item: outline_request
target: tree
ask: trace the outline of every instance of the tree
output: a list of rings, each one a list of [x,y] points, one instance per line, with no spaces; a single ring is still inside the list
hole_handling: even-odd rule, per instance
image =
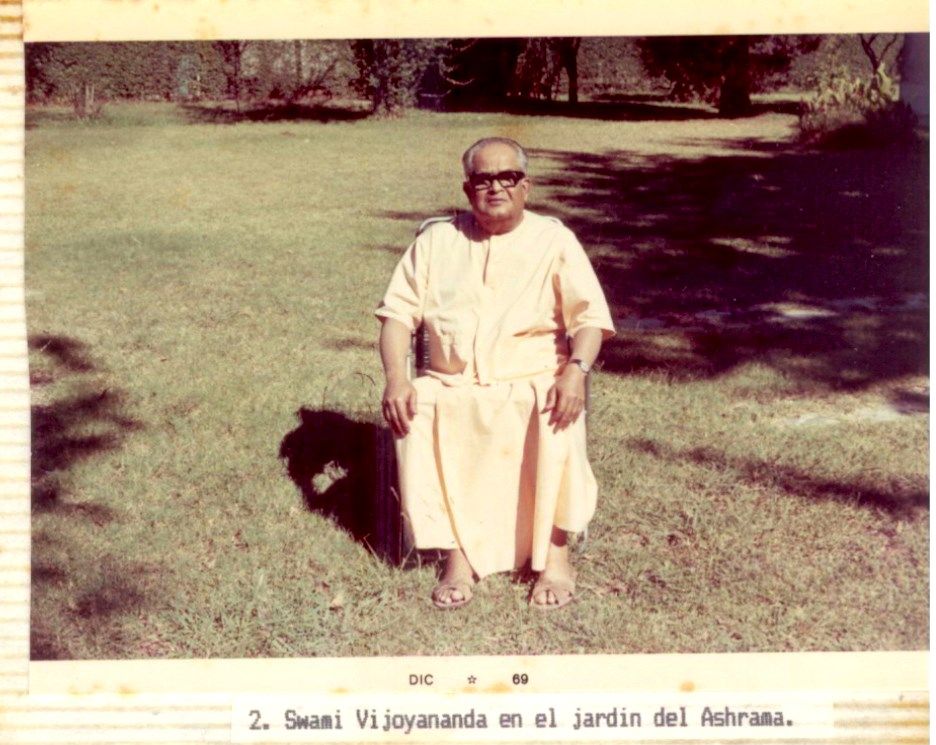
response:
[[[237,110],[240,110],[242,83],[243,56],[249,42],[241,40],[234,41],[212,41],[212,47],[222,59],[223,70],[226,78],[226,92],[228,96],[233,96]]]
[[[568,100],[570,104],[574,104],[578,103],[578,53],[581,43],[581,37],[574,37],[556,40],[558,44],[558,54],[561,66],[566,70],[568,81]]]
[[[303,48],[301,40],[297,39],[293,41],[294,71],[294,81],[291,98],[295,98],[303,87],[304,81],[304,77],[302,60],[303,56]]]
[[[511,94],[523,97],[553,100],[558,92],[561,73],[565,69],[568,79],[568,94],[570,103],[576,103],[578,99],[577,68],[577,54],[582,38],[574,38],[534,38],[525,40],[512,74]]]
[[[645,37],[638,42],[641,60],[648,73],[665,77],[673,84],[671,95],[679,101],[697,97],[717,103],[719,114],[727,117],[742,116],[751,112],[751,93],[761,90],[767,84],[782,78],[788,71],[794,58],[798,55],[814,51],[822,39],[818,36],[792,36],[775,35],[758,37],[748,36],[693,37]]]
[[[359,74],[355,87],[371,101],[373,113],[385,116],[394,114],[405,108],[415,105],[430,71],[438,68],[440,56],[445,43],[437,40],[420,40],[404,39],[382,40],[367,39],[350,42]]]
[[[568,77],[569,102],[575,103],[578,99],[578,78],[577,57],[581,38],[553,38],[499,39],[475,39],[455,41],[448,45],[440,62],[444,80],[448,85],[447,93],[454,99],[473,104],[488,104],[512,98],[527,98],[553,100],[559,91],[561,73],[565,70]]]
[[[43,43],[29,46],[27,50],[28,96],[31,101],[67,101],[71,103],[78,118],[87,118],[97,116],[102,108],[102,96],[109,93],[108,58],[114,50],[108,45],[85,43],[75,44]]]
[[[870,64],[872,75],[876,75],[880,67],[887,63],[887,57],[888,53],[895,43],[899,40],[901,35],[897,34],[884,35],[883,40],[879,42],[880,34],[859,34],[859,40],[862,48]]]

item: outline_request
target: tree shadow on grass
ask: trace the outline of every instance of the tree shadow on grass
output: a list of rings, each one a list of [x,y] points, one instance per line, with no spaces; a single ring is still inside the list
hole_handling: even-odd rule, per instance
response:
[[[28,348],[46,355],[57,366],[69,372],[89,372],[95,369],[84,344],[68,337],[45,335],[33,335],[28,338]]]
[[[338,106],[295,104],[267,104],[245,107],[239,111],[224,105],[182,104],[181,109],[189,122],[199,124],[233,124],[245,122],[312,122],[323,123],[341,121],[355,121],[368,117],[370,112],[363,109]]]
[[[94,374],[99,372],[86,346],[78,340],[62,336],[34,335],[27,340],[35,364],[30,376],[36,386],[59,382],[67,386],[68,393],[31,406],[32,448],[31,471],[33,513],[90,522],[97,528],[103,528],[116,519],[116,512],[108,506],[88,501],[71,502],[67,497],[67,474],[78,462],[118,448],[130,432],[140,429],[140,423],[127,414],[123,393],[102,385]],[[56,542],[46,531],[33,534],[32,586],[34,611],[31,619],[32,659],[64,659],[72,656],[49,619],[34,610],[45,602],[54,602],[45,594],[66,583],[71,574],[70,561],[85,574],[89,571],[98,572],[97,581],[80,595],[68,598],[68,609],[61,610],[75,616],[84,625],[102,623],[109,616],[134,610],[143,603],[144,595],[140,584],[127,574],[127,565],[122,561],[109,572],[82,563],[83,551]],[[63,566],[49,557],[63,554],[70,558]]]
[[[300,424],[283,437],[278,454],[285,461],[288,474],[301,493],[308,509],[328,517],[349,533],[357,541],[386,561],[397,565],[401,558],[401,521],[399,504],[390,486],[396,483],[394,453],[388,432],[375,424],[352,420],[340,411],[316,410],[303,407],[297,413]]]
[[[600,94],[584,105],[593,105],[599,112],[601,106],[606,106],[612,111],[618,108],[625,112],[632,112],[631,118],[637,121],[660,120],[684,120],[698,118],[710,119],[719,117],[716,107],[698,103],[678,103],[667,92],[637,94]],[[753,101],[748,116],[756,116],[769,113],[777,113],[799,115],[804,107],[803,101],[791,99],[779,99],[767,101]]]
[[[33,507],[39,511],[56,510],[60,512],[86,516],[99,525],[110,520],[110,509],[88,503],[62,504],[59,474],[66,472],[78,461],[119,447],[128,431],[139,429],[139,423],[125,415],[123,398],[119,393],[94,387],[85,392],[44,405],[33,405],[32,410],[32,455]]]
[[[110,513],[108,508],[87,503],[68,505],[61,502],[60,475],[66,473],[76,462],[119,447],[127,434],[140,428],[140,423],[126,414],[125,398],[121,392],[89,379],[69,389],[69,395],[54,398],[47,403],[34,403],[31,408],[32,455],[31,464],[33,508],[40,511],[57,510],[86,516],[98,523],[109,521]],[[44,357],[42,385],[78,374],[97,372],[85,345],[78,340],[61,336],[36,335],[29,338],[28,348]]]
[[[924,392],[899,388],[891,392],[891,405],[897,413],[906,414],[918,414],[929,413],[930,407],[928,390]]]
[[[537,181],[555,192],[547,210],[561,218],[592,251],[592,259],[622,330],[603,350],[604,370],[622,374],[661,372],[680,380],[719,376],[750,362],[766,363],[806,387],[856,389],[905,375],[927,373],[928,325],[928,143],[842,153],[782,149],[773,141],[753,139],[697,142],[687,158],[622,151],[599,154],[549,150],[532,151],[545,175]],[[735,150],[737,154],[696,157],[704,146]]]
[[[42,612],[51,603],[60,602],[57,594],[48,599],[42,596],[37,599],[34,588],[32,615],[30,623],[30,658],[34,660],[64,660],[76,658],[67,635],[75,633],[76,627],[88,639],[102,642],[111,648],[121,641],[114,637],[120,617],[138,613],[150,604],[150,598],[156,595],[163,567],[142,562],[129,562],[123,557],[105,556],[97,565],[87,568],[87,573],[82,578],[81,591],[68,594],[62,608],[55,608],[48,618]],[[43,591],[62,592],[61,587],[69,585],[69,573],[56,567],[41,564],[33,567],[33,582],[41,581]],[[137,658],[158,656],[168,650],[165,645],[144,642],[139,649],[127,647],[120,656]],[[54,622],[56,614],[68,615],[70,628],[64,635]]]
[[[464,210],[461,208],[453,206],[448,207],[426,212],[425,213],[414,211],[383,211],[376,213],[379,217],[406,222],[412,224],[414,233],[424,221],[437,217],[449,217],[454,218]]]
[[[735,475],[738,482],[816,501],[832,500],[883,511],[897,518],[910,519],[929,506],[928,480],[922,475],[907,478],[898,483],[890,484],[886,490],[869,481],[846,481],[817,478],[796,468],[753,458],[733,458],[708,447],[677,449],[655,441],[633,437],[624,444],[631,449],[671,463],[687,462]]]
[[[498,100],[478,100],[452,101],[447,109],[454,112],[487,113],[500,113],[542,117],[546,116],[597,120],[642,122],[704,120],[718,118],[716,108],[704,104],[673,102],[666,100],[665,96],[621,96],[573,103],[567,101],[514,98]]]

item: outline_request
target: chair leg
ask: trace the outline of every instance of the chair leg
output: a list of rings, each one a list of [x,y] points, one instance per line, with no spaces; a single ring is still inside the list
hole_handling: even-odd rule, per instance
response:
[[[405,555],[403,535],[403,523],[398,488],[398,480],[395,450],[391,431],[385,427],[381,427],[376,430],[375,455],[377,473],[375,486],[373,520],[375,550],[389,562],[398,566]]]

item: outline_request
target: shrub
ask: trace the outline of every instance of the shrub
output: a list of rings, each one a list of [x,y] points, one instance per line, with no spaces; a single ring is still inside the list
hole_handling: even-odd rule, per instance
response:
[[[917,118],[908,105],[899,100],[899,86],[881,63],[870,81],[852,75],[848,68],[843,65],[833,67],[819,78],[818,91],[812,99],[808,100],[799,122],[801,139],[812,144],[842,147],[880,145],[912,139]]]

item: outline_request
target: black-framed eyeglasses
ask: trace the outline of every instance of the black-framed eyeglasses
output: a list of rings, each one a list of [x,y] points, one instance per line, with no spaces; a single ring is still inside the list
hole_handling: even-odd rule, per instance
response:
[[[471,174],[467,179],[471,188],[477,191],[481,191],[489,189],[496,180],[501,186],[501,187],[507,189],[515,187],[519,182],[525,178],[526,174],[521,171],[509,170],[496,173],[486,173],[480,172]]]

